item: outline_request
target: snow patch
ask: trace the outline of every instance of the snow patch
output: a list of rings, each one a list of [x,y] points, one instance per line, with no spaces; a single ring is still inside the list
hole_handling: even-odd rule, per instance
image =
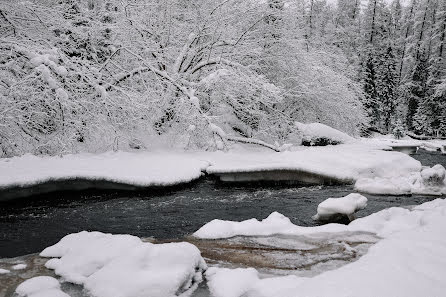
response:
[[[13,270],[22,270],[26,268],[27,266],[26,264],[20,263],[21,264],[17,264],[13,266],[12,267]]]
[[[69,297],[69,295],[60,290],[60,285],[57,279],[47,276],[37,276],[39,277],[34,277],[25,281],[19,285],[16,289],[16,293],[20,296],[37,297]]]

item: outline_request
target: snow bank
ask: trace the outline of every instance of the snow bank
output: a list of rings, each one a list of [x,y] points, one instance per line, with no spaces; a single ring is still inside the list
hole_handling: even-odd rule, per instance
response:
[[[60,285],[57,279],[47,276],[39,276],[27,280],[22,283],[16,288],[16,292],[19,296],[38,297],[70,297],[69,295],[60,290]]]
[[[355,296],[360,297],[390,296],[397,297],[443,296],[446,289],[446,283],[443,278],[446,273],[446,264],[444,257],[446,250],[446,201],[439,199],[415,207],[412,211],[400,208],[393,208],[353,222],[345,228],[351,229],[380,230],[379,232],[384,238],[369,249],[368,253],[356,261],[335,270],[326,272],[311,278],[304,278],[295,276],[279,277],[261,279],[255,271],[250,270],[245,272],[216,268],[206,275],[211,292],[217,297],[233,297],[237,296],[252,297],[280,297],[295,296],[318,297],[322,296],[345,297]],[[232,286],[233,279],[236,279],[235,289],[228,290],[224,289]]]
[[[319,204],[317,210],[317,214],[313,218],[316,220],[328,220],[334,216],[339,215],[343,215],[349,217],[359,210],[364,209],[367,205],[367,198],[359,194],[353,193],[341,198],[329,198],[325,200]]]
[[[298,122],[294,122],[296,127],[302,134],[302,144],[313,146],[314,145],[321,145],[338,144],[352,142],[356,140],[345,133],[323,124],[319,123],[312,123],[306,124]]]
[[[418,172],[412,172],[402,176],[386,178],[379,177],[369,178],[361,178],[356,181],[355,186],[356,190],[364,193],[377,194],[407,195],[414,194],[437,195],[446,195],[446,170],[442,165],[438,164],[430,168],[425,168]]]
[[[44,265],[48,268],[54,269],[56,274],[61,276],[66,280],[73,283],[84,285],[85,289],[93,296],[100,297],[123,297],[148,296],[173,296],[178,293],[190,293],[195,290],[202,278],[202,271],[207,268],[205,263],[196,247],[188,243],[151,244],[142,242],[139,238],[128,235],[114,235],[97,232],[84,232],[67,235],[56,244],[45,249],[40,255],[44,257],[58,257],[50,260]]]
[[[290,220],[290,219],[277,212],[272,212],[266,219],[259,221],[256,219],[251,219],[240,222],[227,221],[215,219],[206,224],[193,234],[194,237],[205,239],[211,239],[228,238],[236,236],[268,236],[276,234],[293,235],[298,235],[319,232],[326,232],[345,231],[345,225],[336,224],[332,224],[314,227],[302,227],[294,225]]]
[[[10,273],[10,270],[0,268],[0,274],[6,274]]]
[[[384,237],[395,232],[408,229],[423,226],[423,220],[422,219],[425,215],[425,211],[430,213],[437,210],[437,208],[443,208],[446,216],[446,202],[442,199],[438,199],[433,201],[425,203],[410,210],[405,208],[395,207],[383,210],[363,218],[356,219],[348,225],[338,224],[333,223],[314,227],[305,227],[294,225],[288,218],[277,212],[274,212],[261,222],[254,218],[240,222],[219,220],[215,219],[203,226],[192,235],[196,237],[204,239],[215,239],[228,238],[236,236],[267,236],[276,234],[289,235],[309,235],[319,233],[348,232],[353,232],[358,231],[374,233],[380,237]]]
[[[346,182],[353,182],[360,178],[385,177],[390,177],[403,175],[409,172],[419,172],[421,169],[421,163],[407,155],[397,152],[385,151],[381,150],[384,146],[378,146],[359,144],[347,144],[343,145],[319,147],[300,148],[296,151],[288,151],[279,153],[269,152],[253,152],[245,151],[224,153],[218,152],[206,154],[202,154],[202,159],[206,159],[211,165],[205,170],[211,174],[220,174],[242,172],[249,172],[282,170],[301,171],[332,178],[339,181]]]
[[[102,180],[139,186],[167,186],[191,181],[200,177],[203,169],[207,166],[206,162],[193,158],[186,154],[141,152],[136,153],[118,152],[111,152],[97,155],[89,154],[67,155],[60,157],[40,157],[29,155],[7,159],[0,159],[0,189],[15,186],[29,186],[53,180],[58,180],[82,178],[92,180]]]
[[[249,173],[258,172],[285,171],[294,172],[290,179],[299,181],[306,176],[314,179],[315,183],[320,183],[318,179],[333,181],[339,183],[353,183],[360,178],[391,177],[404,175],[410,172],[420,172],[421,164],[409,156],[396,152],[383,151],[378,147],[356,143],[333,146],[297,148],[298,150],[278,153],[264,150],[251,151],[243,150],[227,152],[172,152],[168,153],[154,152],[112,152],[101,154],[87,154],[67,155],[60,157],[40,157],[28,155],[6,159],[0,159],[0,190],[33,186],[47,182],[79,179],[90,181],[105,181],[140,187],[159,186],[165,186],[188,182],[200,177],[203,171],[216,175],[235,173]]]

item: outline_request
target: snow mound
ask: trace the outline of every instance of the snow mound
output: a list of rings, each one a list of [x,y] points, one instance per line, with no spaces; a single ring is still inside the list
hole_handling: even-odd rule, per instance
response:
[[[317,210],[317,214],[313,218],[316,220],[330,220],[332,217],[340,215],[348,216],[349,217],[359,210],[364,209],[367,205],[367,198],[359,194],[353,193],[341,198],[329,198],[325,200],[319,204]]]
[[[362,297],[390,296],[397,297],[443,296],[446,289],[446,283],[443,277],[446,273],[446,264],[444,257],[446,246],[445,226],[446,222],[446,200],[438,199],[416,207],[411,211],[407,209],[395,208],[380,212],[365,218],[356,220],[346,227],[353,229],[379,230],[384,238],[369,249],[368,253],[356,261],[332,271],[328,271],[311,278],[292,276],[267,278],[260,278],[258,273],[251,270],[245,271],[216,268],[206,275],[211,292],[217,297],[232,297],[236,296],[251,297],[291,297],[296,295],[310,297],[330,296],[337,297],[347,297],[351,296]],[[234,290],[232,286],[233,281],[237,282]]]
[[[154,244],[142,242],[139,238],[129,235],[116,235],[82,231],[82,232],[68,235],[52,246],[45,249],[40,255],[44,257],[60,257],[49,260],[46,264],[47,268],[54,269],[56,274],[61,276],[66,280],[73,283],[80,284],[93,296],[100,297],[123,297],[148,296],[173,296],[179,293],[192,293],[202,280],[202,271],[206,269],[206,265],[197,248],[189,243]]]
[[[356,190],[364,193],[377,194],[406,195],[414,194],[437,195],[446,195],[446,169],[441,165],[437,164],[431,168],[425,168],[418,172],[412,172],[402,176],[386,178],[381,177],[367,178],[361,178],[356,181],[355,186]]]
[[[38,297],[69,297],[69,295],[60,290],[60,285],[57,279],[47,276],[39,276],[27,280],[22,283],[16,288],[16,292],[19,296]]]
[[[0,274],[6,274],[10,273],[10,270],[0,268]]]
[[[326,145],[346,143],[354,141],[355,139],[345,133],[323,124],[319,123],[312,123],[306,124],[298,122],[294,122],[296,127],[302,134],[302,144],[309,146],[322,146]]]

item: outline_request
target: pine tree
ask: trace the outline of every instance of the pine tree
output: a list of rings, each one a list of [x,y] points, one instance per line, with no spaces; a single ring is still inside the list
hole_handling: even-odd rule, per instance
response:
[[[390,132],[392,122],[392,118],[395,116],[396,106],[397,105],[395,92],[397,81],[396,62],[392,47],[390,45],[385,52],[385,53],[379,56],[380,60],[379,74],[379,78],[377,81],[377,91],[379,100],[380,110],[382,111],[383,115],[382,119],[384,128],[387,132]]]
[[[375,63],[373,57],[371,53],[369,53],[363,67],[363,86],[365,95],[363,104],[368,114],[371,125],[376,127],[380,122],[380,113],[378,99],[378,94],[376,84],[377,81],[375,67]]]
[[[408,108],[406,118],[406,123],[409,130],[414,130],[414,122],[413,124],[414,117],[418,110],[420,104],[427,95],[427,82],[429,74],[428,67],[428,62],[423,53],[419,58],[414,68],[410,82],[407,83],[409,91],[409,98],[407,98],[407,104]]]

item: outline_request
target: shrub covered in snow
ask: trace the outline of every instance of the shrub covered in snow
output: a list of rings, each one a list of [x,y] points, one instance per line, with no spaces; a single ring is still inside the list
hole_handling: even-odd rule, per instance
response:
[[[296,121],[295,125],[299,132],[302,136],[302,144],[306,146],[318,146],[335,145],[354,141],[355,139],[345,133],[320,123],[315,123],[305,124],[297,122]]]

